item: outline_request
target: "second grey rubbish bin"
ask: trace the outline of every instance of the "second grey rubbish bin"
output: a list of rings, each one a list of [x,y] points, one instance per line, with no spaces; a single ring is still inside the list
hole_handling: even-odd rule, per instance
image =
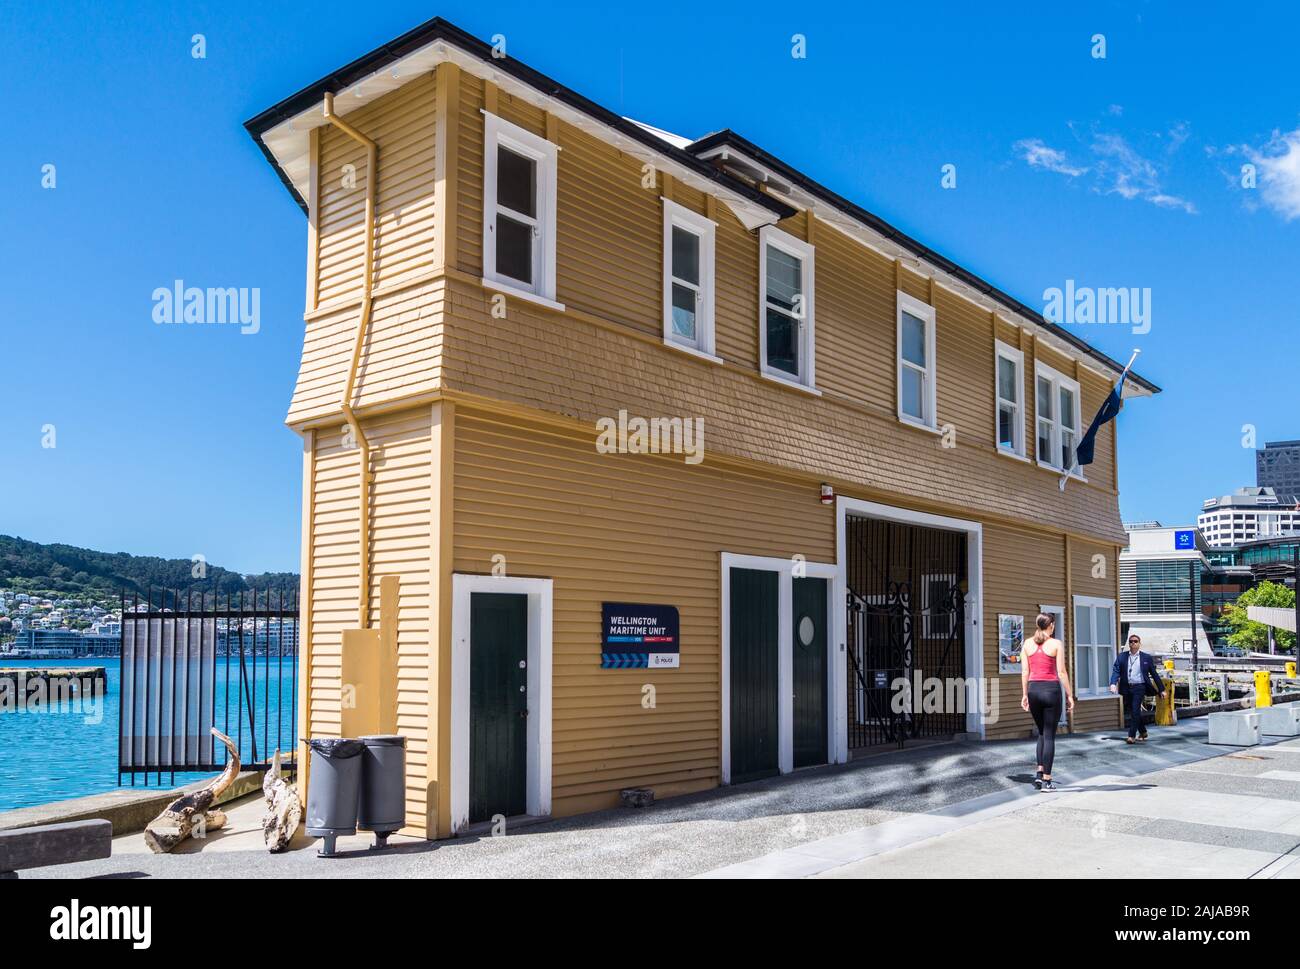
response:
[[[306,832],[309,836],[324,838],[324,844],[317,852],[320,857],[334,857],[337,835],[355,835],[361,777],[363,744],[357,739],[317,738],[309,740],[310,758],[309,792],[306,813]]]
[[[405,753],[406,737],[398,735],[378,735],[359,738],[363,746],[362,761],[362,781],[358,813],[358,827],[375,833],[374,848],[386,848],[389,835],[401,829],[405,822]]]

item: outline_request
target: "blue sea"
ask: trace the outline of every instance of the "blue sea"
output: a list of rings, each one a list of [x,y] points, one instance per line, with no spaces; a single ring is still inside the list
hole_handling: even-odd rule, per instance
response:
[[[118,733],[121,673],[119,659],[89,659],[71,660],[0,660],[0,667],[105,667],[108,679],[106,693],[98,705],[85,700],[79,709],[75,704],[37,710],[0,710],[0,811],[110,791],[118,787]],[[278,744],[288,752],[294,745],[291,660],[285,656],[282,686],[276,696],[280,676],[278,659],[272,655],[268,670],[264,668],[266,656],[258,656],[256,709],[258,756],[263,756],[263,710],[269,711],[266,739],[272,750]],[[238,710],[224,711],[225,657],[216,658],[216,727],[239,741]],[[198,773],[161,774],[163,787],[181,786],[213,775]],[[252,751],[247,724],[240,745],[242,759],[249,760]],[[158,774],[149,774],[148,785],[158,785]],[[131,786],[131,775],[121,775],[122,786]],[[144,775],[136,775],[135,786],[145,785]],[[216,744],[218,762],[223,761],[220,742]],[[231,671],[237,680],[237,665]],[[236,691],[231,689],[232,707]]]

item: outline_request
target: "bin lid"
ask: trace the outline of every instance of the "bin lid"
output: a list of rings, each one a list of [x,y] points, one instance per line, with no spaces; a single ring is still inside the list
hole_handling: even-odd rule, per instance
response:
[[[327,757],[344,759],[357,756],[363,751],[363,746],[360,740],[345,738],[313,738],[308,741],[309,747]]]
[[[359,738],[362,743],[368,747],[387,746],[406,747],[406,737],[401,735],[370,735]]]

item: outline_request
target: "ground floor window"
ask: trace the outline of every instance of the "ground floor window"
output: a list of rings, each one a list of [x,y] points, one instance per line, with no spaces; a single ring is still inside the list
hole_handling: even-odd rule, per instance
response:
[[[1108,696],[1110,672],[1115,656],[1115,604],[1113,599],[1074,596],[1075,622],[1075,693],[1080,698]]]

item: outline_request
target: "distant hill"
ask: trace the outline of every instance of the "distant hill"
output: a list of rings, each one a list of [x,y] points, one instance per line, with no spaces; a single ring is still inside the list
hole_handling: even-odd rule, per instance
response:
[[[42,544],[0,534],[0,586],[31,592],[57,593],[70,598],[84,596],[99,599],[124,591],[145,596],[149,589],[194,590],[223,596],[256,590],[296,596],[300,577],[294,573],[268,573],[246,576],[206,562],[206,576],[201,579],[193,577],[195,563],[188,559],[175,559],[102,552],[60,544]]]

